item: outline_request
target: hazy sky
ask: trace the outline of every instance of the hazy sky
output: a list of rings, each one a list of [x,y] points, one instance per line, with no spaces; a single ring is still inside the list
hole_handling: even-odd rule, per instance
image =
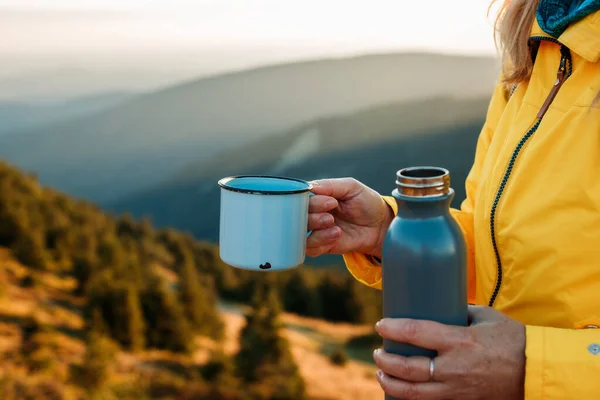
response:
[[[0,61],[3,66],[0,76],[29,71],[69,67],[115,69],[132,66],[189,76],[283,60],[385,51],[422,50],[468,53],[495,53],[491,20],[486,16],[489,0],[218,0],[0,0]]]
[[[289,41],[310,42],[318,41],[354,43],[355,46],[419,46],[471,50],[492,50],[490,24],[485,18],[489,0],[430,0],[426,1],[388,0],[158,0],[151,1],[137,0],[0,0],[0,7],[39,14],[33,15],[7,16],[8,29],[21,33],[19,41],[34,42],[41,39],[41,44],[48,44],[66,33],[68,41],[81,42],[91,39],[113,44],[115,39],[125,39],[123,44],[140,43],[144,37],[166,42],[175,40],[187,43],[215,43],[223,40],[245,43],[280,43]],[[50,29],[51,37],[40,37],[35,34],[42,29]],[[84,36],[72,35],[71,28],[75,28]],[[104,27],[113,28],[111,33],[104,31]]]

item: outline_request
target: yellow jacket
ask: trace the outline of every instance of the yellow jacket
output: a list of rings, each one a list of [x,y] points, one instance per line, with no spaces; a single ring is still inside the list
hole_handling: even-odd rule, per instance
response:
[[[531,79],[520,85],[511,93],[498,84],[490,104],[486,121],[479,138],[473,167],[466,181],[467,198],[459,209],[451,212],[463,230],[469,249],[469,299],[471,303],[490,305],[526,325],[526,399],[600,399],[600,330],[595,330],[600,323],[600,103],[592,106],[600,88],[600,12],[596,12],[568,28],[558,40],[570,50],[570,56],[551,40],[535,40],[539,45]],[[358,280],[371,287],[381,289],[381,269],[362,254],[344,254],[347,268]],[[535,23],[531,37],[548,37]],[[557,84],[557,71],[562,60],[564,76]],[[556,95],[546,111],[544,105],[552,91]],[[383,197],[395,211],[397,207],[393,198]]]

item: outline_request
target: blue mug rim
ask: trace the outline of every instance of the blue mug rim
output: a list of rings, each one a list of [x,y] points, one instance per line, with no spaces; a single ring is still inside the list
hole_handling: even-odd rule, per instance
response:
[[[301,179],[288,177],[265,175],[237,175],[223,178],[218,181],[218,185],[222,188],[226,190],[241,193],[249,194],[272,195],[278,195],[299,194],[312,191],[313,187],[311,183]],[[228,183],[234,180],[242,178],[266,178],[284,180],[298,182],[305,184],[307,188],[300,189],[276,191],[268,190],[262,190],[242,189],[230,186]]]

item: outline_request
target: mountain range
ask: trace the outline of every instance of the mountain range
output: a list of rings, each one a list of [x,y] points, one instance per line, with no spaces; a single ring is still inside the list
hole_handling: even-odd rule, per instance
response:
[[[103,93],[57,101],[0,101],[0,135],[12,133],[18,133],[23,130],[42,129],[46,125],[78,117],[89,116],[120,104],[134,97],[135,94],[127,92],[107,92]]]
[[[23,169],[36,172],[42,183],[51,185],[78,197],[83,197],[103,204],[128,203],[127,199],[171,180],[191,179],[206,161],[217,155],[247,146],[253,146],[267,136],[284,142],[291,128],[303,129],[316,119],[336,115],[347,115],[381,105],[451,96],[461,99],[482,98],[490,94],[498,69],[497,62],[494,58],[414,53],[360,56],[353,58],[318,60],[270,66],[204,78],[136,97],[91,115],[85,115],[0,137],[0,155]],[[322,135],[319,140],[331,140],[339,144],[335,151],[343,151],[343,144],[351,142],[341,136]],[[403,119],[395,122],[400,128],[407,122]],[[309,145],[312,139],[309,134],[303,136]],[[295,150],[279,148],[280,152]],[[208,164],[200,169],[213,168]],[[289,166],[279,165],[282,171]],[[303,143],[295,142],[302,149]]]

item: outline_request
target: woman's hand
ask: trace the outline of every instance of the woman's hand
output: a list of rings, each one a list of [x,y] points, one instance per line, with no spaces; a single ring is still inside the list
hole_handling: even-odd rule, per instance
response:
[[[392,210],[377,192],[352,178],[318,180],[312,183],[314,196],[310,198],[308,228],[314,231],[307,241],[307,255],[314,257],[327,253],[334,254],[342,254],[352,252],[358,252],[380,257],[384,238],[388,228],[394,216]]]
[[[519,400],[524,398],[525,358],[525,326],[488,307],[470,307],[471,326],[467,327],[456,327],[439,324],[434,322],[400,319],[384,319],[376,325],[377,332],[384,338],[439,351],[435,361],[433,378],[430,382],[429,358],[419,357],[405,357],[389,354],[382,350],[376,350],[374,358],[380,369],[377,376],[382,387],[387,394],[393,397],[409,400],[414,399],[484,399],[488,400],[501,399]]]

